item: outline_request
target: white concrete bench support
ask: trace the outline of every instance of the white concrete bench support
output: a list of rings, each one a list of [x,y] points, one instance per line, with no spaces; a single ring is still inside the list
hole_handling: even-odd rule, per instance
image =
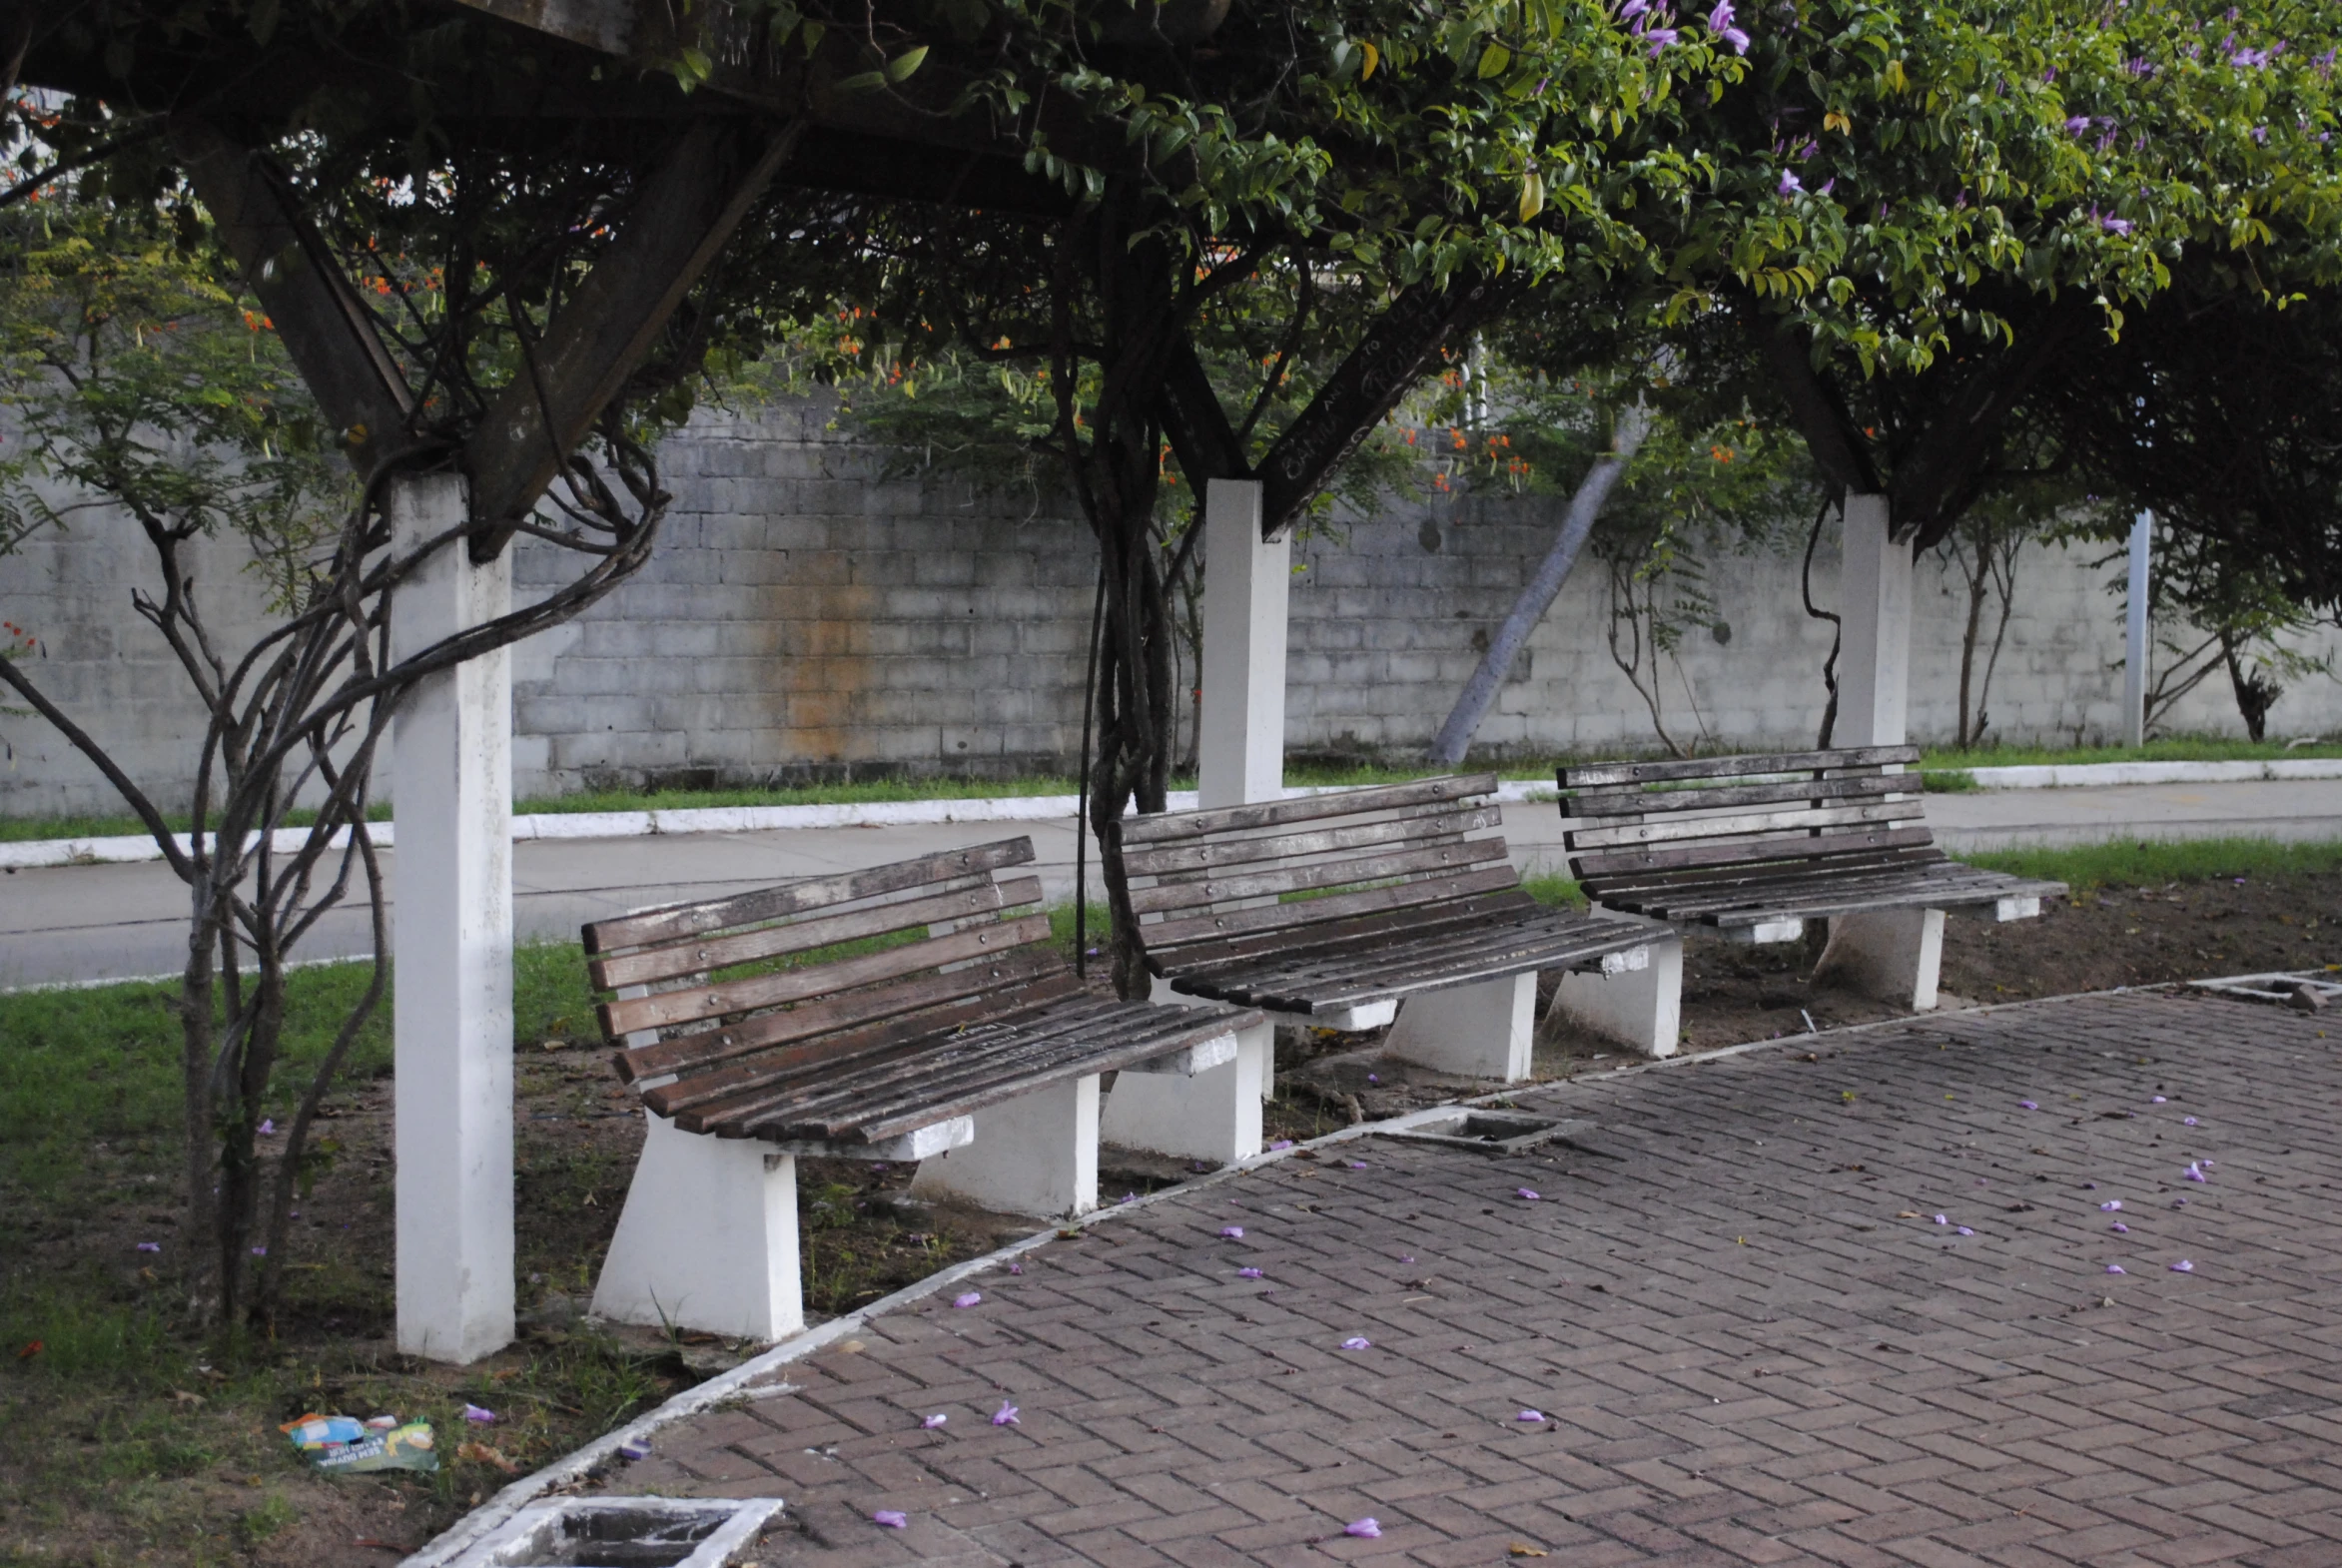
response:
[[[1676,1054],[1681,1038],[1682,941],[1677,936],[1655,940],[1639,953],[1644,962],[1635,965],[1636,954],[1616,955],[1625,962],[1613,969],[1606,960],[1603,973],[1567,972],[1562,976],[1549,1015],[1549,1028],[1568,1023],[1625,1045],[1648,1057],[1663,1058]]]
[[[757,1341],[776,1341],[803,1329],[795,1158],[758,1139],[729,1140],[678,1131],[668,1120],[645,1111],[646,1141],[592,1300],[592,1313],[620,1322],[692,1329]]]
[[[1062,1080],[1015,1099],[974,1112],[974,1139],[967,1145],[921,1161],[910,1188],[914,1197],[955,1198],[997,1211],[1048,1217],[1072,1217],[1097,1207],[1100,1076]]]
[[[1834,917],[1829,922],[1829,941],[1814,971],[1815,983],[1830,983],[1914,1011],[1929,1011],[1938,1005],[1945,911],[1900,907]]]
[[[1513,1083],[1529,1078],[1533,1041],[1536,974],[1526,973],[1404,997],[1384,1044],[1390,1056],[1448,1074]]]
[[[1191,1073],[1124,1070],[1106,1101],[1099,1125],[1103,1142],[1167,1155],[1227,1165],[1251,1157],[1262,1151],[1262,1094],[1273,1060],[1273,1025],[1263,1023],[1232,1034],[1234,1048],[1225,1060]]]

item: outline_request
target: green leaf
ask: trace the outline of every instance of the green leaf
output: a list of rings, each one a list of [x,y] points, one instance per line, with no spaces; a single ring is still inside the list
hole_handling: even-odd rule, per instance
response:
[[[1512,63],[1513,53],[1503,44],[1491,42],[1481,56],[1476,75],[1483,80],[1501,75]]]
[[[928,55],[930,47],[921,45],[898,56],[885,67],[885,79],[896,84],[904,81],[918,70]]]
[[[887,77],[883,71],[869,71],[845,78],[837,82],[837,89],[846,92],[857,92],[877,89],[887,85]]]

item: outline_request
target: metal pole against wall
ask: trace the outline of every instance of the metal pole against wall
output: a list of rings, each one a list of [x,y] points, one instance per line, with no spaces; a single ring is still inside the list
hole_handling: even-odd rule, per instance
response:
[[[2123,718],[2125,744],[2136,747],[2144,743],[2150,597],[2150,563],[2153,514],[2149,509],[2137,513],[2129,539]]]

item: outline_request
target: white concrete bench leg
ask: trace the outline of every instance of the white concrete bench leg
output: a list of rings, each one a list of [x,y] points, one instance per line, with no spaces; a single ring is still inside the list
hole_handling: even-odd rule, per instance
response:
[[[1223,1165],[1249,1158],[1262,1150],[1262,1092],[1273,1060],[1273,1026],[1265,1023],[1237,1032],[1234,1058],[1191,1075],[1123,1071],[1105,1102],[1099,1134],[1106,1143]]]
[[[922,1160],[911,1184],[911,1194],[922,1198],[953,1197],[998,1211],[1053,1217],[1079,1215],[1097,1207],[1100,1078],[1093,1076],[1058,1081],[1018,1098],[974,1112],[975,1134],[971,1144]]]
[[[1937,1007],[1945,915],[1942,910],[1888,909],[1831,918],[1828,943],[1813,975],[1817,982],[1827,981],[1912,1011],[1928,1011]]]
[[[1449,1074],[1512,1083],[1530,1076],[1536,981],[1535,972],[1406,996],[1384,1042],[1390,1056]]]
[[[726,1140],[676,1130],[668,1120],[646,1111],[646,1142],[591,1303],[593,1313],[621,1322],[687,1328],[758,1341],[775,1341],[803,1329],[795,1158],[754,1139]]]
[[[1663,1058],[1676,1054],[1681,1037],[1682,941],[1676,936],[1653,940],[1645,951],[1645,962],[1637,967],[1631,963],[1605,974],[1566,972],[1561,978],[1549,1015],[1550,1024],[1569,1023],[1626,1045],[1648,1057]]]

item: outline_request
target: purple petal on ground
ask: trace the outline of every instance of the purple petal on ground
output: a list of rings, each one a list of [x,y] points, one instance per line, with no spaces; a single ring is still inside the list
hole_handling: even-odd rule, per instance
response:
[[[2037,1103],[2029,1100],[2019,1101],[2020,1110],[2035,1111],[2039,1109]]]
[[[2119,1264],[2109,1264],[2105,1266],[2105,1272],[2109,1274],[2123,1274],[2127,1271]]]
[[[2093,1190],[2097,1189],[2097,1183],[2093,1181],[2089,1181],[2082,1184],[2084,1190]]]
[[[466,1403],[461,1413],[461,1419],[473,1424],[492,1424],[497,1418],[494,1412],[472,1404]]]
[[[2113,1233],[2118,1233],[2127,1234],[2130,1228],[2124,1223],[2120,1221],[2116,1221],[2111,1224],[2110,1229]]]
[[[874,1523],[883,1527],[895,1529],[907,1528],[907,1517],[903,1512],[892,1510],[876,1510],[871,1517]]]
[[[1546,1418],[1543,1413],[1534,1409],[1522,1409],[1515,1418],[1517,1422],[1526,1423],[1543,1422]]]
[[[1371,1085],[1379,1085],[1380,1081],[1379,1076],[1371,1073],[1367,1076],[1367,1082]]]
[[[160,1243],[151,1241],[141,1241],[136,1244],[137,1251],[158,1253],[163,1249]]]
[[[2167,1103],[2167,1097],[2160,1095],[2156,1095],[2150,1098],[2150,1103],[2159,1105]]]
[[[968,1308],[980,1304],[983,1299],[982,1293],[975,1291],[967,1291],[955,1297],[952,1304],[956,1308]]]
[[[2123,1207],[2122,1201],[2118,1199],[2102,1202],[2099,1206],[2102,1211],[2117,1211]]]
[[[652,1450],[651,1445],[647,1438],[633,1438],[627,1440],[620,1445],[618,1452],[621,1458],[637,1462],[650,1456]]]
[[[1349,1169],[1356,1170],[1363,1170],[1368,1168],[1367,1163],[1360,1161],[1351,1161],[1347,1163]]]
[[[990,1424],[996,1427],[1014,1424],[1021,1424],[1019,1407],[1004,1399],[1000,1408],[990,1419]]]
[[[1957,1226],[1956,1233],[1962,1236],[1973,1236],[1975,1233],[1972,1228],[1965,1226]]]
[[[1540,1200],[1540,1194],[1533,1189],[1524,1186],[1516,1189],[1516,1196],[1526,1200]]]
[[[1293,1147],[1293,1140],[1286,1139],[1273,1142],[1268,1147],[1270,1151],[1279,1151]]]
[[[1341,1347],[1348,1350],[1362,1350],[1372,1348],[1369,1340],[1361,1336],[1353,1336],[1342,1341]]]
[[[2194,1127],[2199,1125],[2198,1119],[2191,1117],[2187,1117],[2183,1119],[2183,1126]]]
[[[1024,1271],[1023,1266],[1021,1262],[1011,1262],[1008,1268],[1008,1272],[1013,1275],[1022,1275]]]
[[[933,1429],[945,1425],[948,1419],[948,1414],[939,1412],[924,1417],[921,1423],[923,1429]]]
[[[2169,1265],[2171,1271],[2184,1272],[2193,1272],[2194,1266],[2191,1260],[2181,1259]]]
[[[1403,1263],[1407,1263],[1411,1264],[1416,1262],[1416,1258],[1411,1255],[1403,1255],[1398,1259]]]
[[[1933,1223],[1940,1225],[1945,1225],[1950,1223],[1948,1216],[1942,1213],[1939,1213],[1933,1216]]]
[[[1135,1192],[1127,1191],[1118,1201],[1119,1204],[1127,1204],[1135,1201],[1137,1196]]]
[[[256,1130],[259,1136],[272,1136],[277,1132],[272,1118],[263,1122]]]
[[[266,1256],[269,1248],[265,1245],[256,1245],[251,1248],[252,1255],[257,1256]]]
[[[2183,1196],[2174,1199],[2170,1206],[2175,1209],[2181,1208],[2187,1205],[2188,1200]]]
[[[2192,1164],[2183,1174],[2183,1179],[2199,1182],[2206,1182],[2208,1178],[2199,1167]]]
[[[1221,1227],[1219,1233],[1221,1237],[1239,1239],[1243,1237],[1244,1231],[1241,1225],[1228,1225]]]
[[[1256,1267],[1247,1266],[1236,1270],[1237,1277],[1257,1279],[1263,1277],[1262,1270]]]
[[[1370,1516],[1352,1522],[1344,1527],[1343,1534],[1348,1536],[1373,1539],[1380,1537],[1381,1531],[1377,1520]]]

